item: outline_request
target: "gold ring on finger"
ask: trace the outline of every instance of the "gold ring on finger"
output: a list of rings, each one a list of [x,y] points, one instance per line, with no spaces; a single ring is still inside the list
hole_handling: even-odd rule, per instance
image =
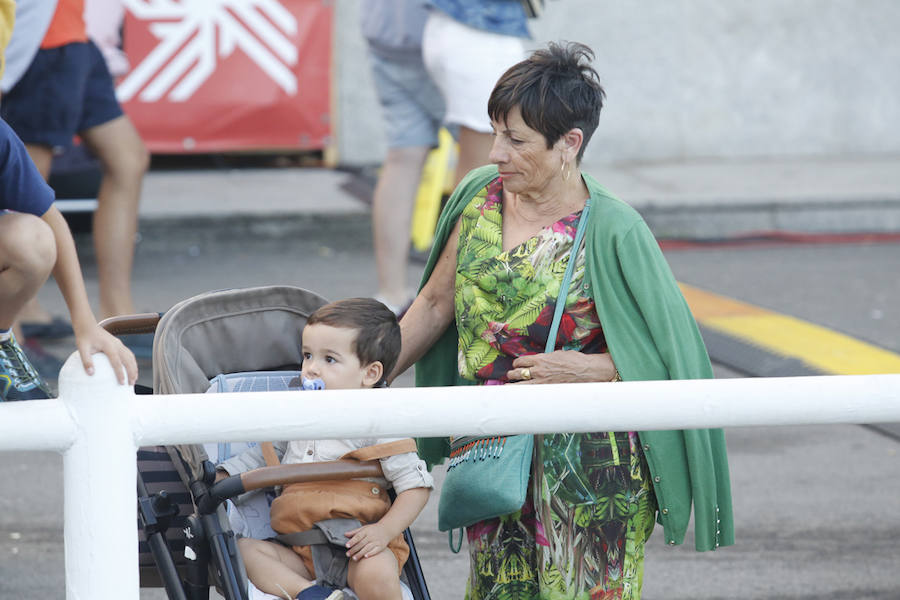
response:
[[[521,370],[521,379],[524,380],[530,380],[532,377],[531,373],[529,368],[525,368]]]

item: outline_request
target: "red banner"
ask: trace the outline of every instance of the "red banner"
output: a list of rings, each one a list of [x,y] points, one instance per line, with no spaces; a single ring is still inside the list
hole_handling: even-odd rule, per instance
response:
[[[118,81],[117,95],[152,153],[212,152],[269,149],[321,149],[327,145],[330,132],[330,81],[333,3],[320,0],[204,0],[200,1],[144,0],[125,0],[124,48],[133,68]]]

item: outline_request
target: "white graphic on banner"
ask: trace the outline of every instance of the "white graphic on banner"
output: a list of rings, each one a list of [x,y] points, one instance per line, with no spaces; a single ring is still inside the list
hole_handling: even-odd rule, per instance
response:
[[[180,102],[188,100],[215,71],[219,59],[228,57],[237,49],[241,50],[287,94],[296,95],[298,81],[290,68],[298,62],[298,50],[287,36],[297,34],[297,19],[277,0],[124,0],[125,7],[137,19],[151,22],[148,29],[159,41],[152,51],[133,69],[117,88],[119,101],[127,102],[140,92],[138,99],[145,102],[154,102],[167,95],[170,100]]]

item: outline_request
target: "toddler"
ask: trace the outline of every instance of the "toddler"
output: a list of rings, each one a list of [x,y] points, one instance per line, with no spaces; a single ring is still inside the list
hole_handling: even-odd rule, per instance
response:
[[[427,502],[433,481],[424,464],[414,451],[380,459],[385,479],[290,484],[274,502],[271,509],[272,528],[283,533],[308,529],[317,521],[337,517],[350,517],[363,522],[362,526],[347,532],[348,584],[361,600],[399,600],[402,594],[398,575],[409,553],[401,533],[413,522]],[[400,347],[400,330],[394,313],[379,301],[365,298],[354,298],[326,304],[311,315],[302,333],[302,376],[308,390],[312,381],[320,380],[326,390],[383,387],[398,358]],[[340,600],[344,593],[316,584],[309,547],[288,547],[277,541],[242,538],[237,541],[250,579],[261,591],[291,600]],[[287,464],[335,460],[354,450],[397,440],[393,438],[295,441],[275,444],[276,451],[283,451],[283,462]],[[255,448],[220,465],[218,469],[234,474],[262,465],[259,449]],[[397,497],[391,505],[384,488],[392,485]]]

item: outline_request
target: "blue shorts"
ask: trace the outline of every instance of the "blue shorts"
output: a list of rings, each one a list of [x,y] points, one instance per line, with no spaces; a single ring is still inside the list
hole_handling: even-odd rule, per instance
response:
[[[79,43],[39,50],[27,71],[11,90],[3,96],[0,106],[0,114],[26,144],[37,144],[55,147],[71,145],[75,134],[108,122],[124,114],[115,95],[114,84],[103,57],[98,48],[91,42]]]
[[[441,94],[429,76],[419,55],[407,60],[394,60],[370,51],[369,55],[375,87],[381,105],[386,126],[387,143],[390,148],[413,147],[436,147],[438,143],[437,133],[441,126],[444,114],[444,103]]]

